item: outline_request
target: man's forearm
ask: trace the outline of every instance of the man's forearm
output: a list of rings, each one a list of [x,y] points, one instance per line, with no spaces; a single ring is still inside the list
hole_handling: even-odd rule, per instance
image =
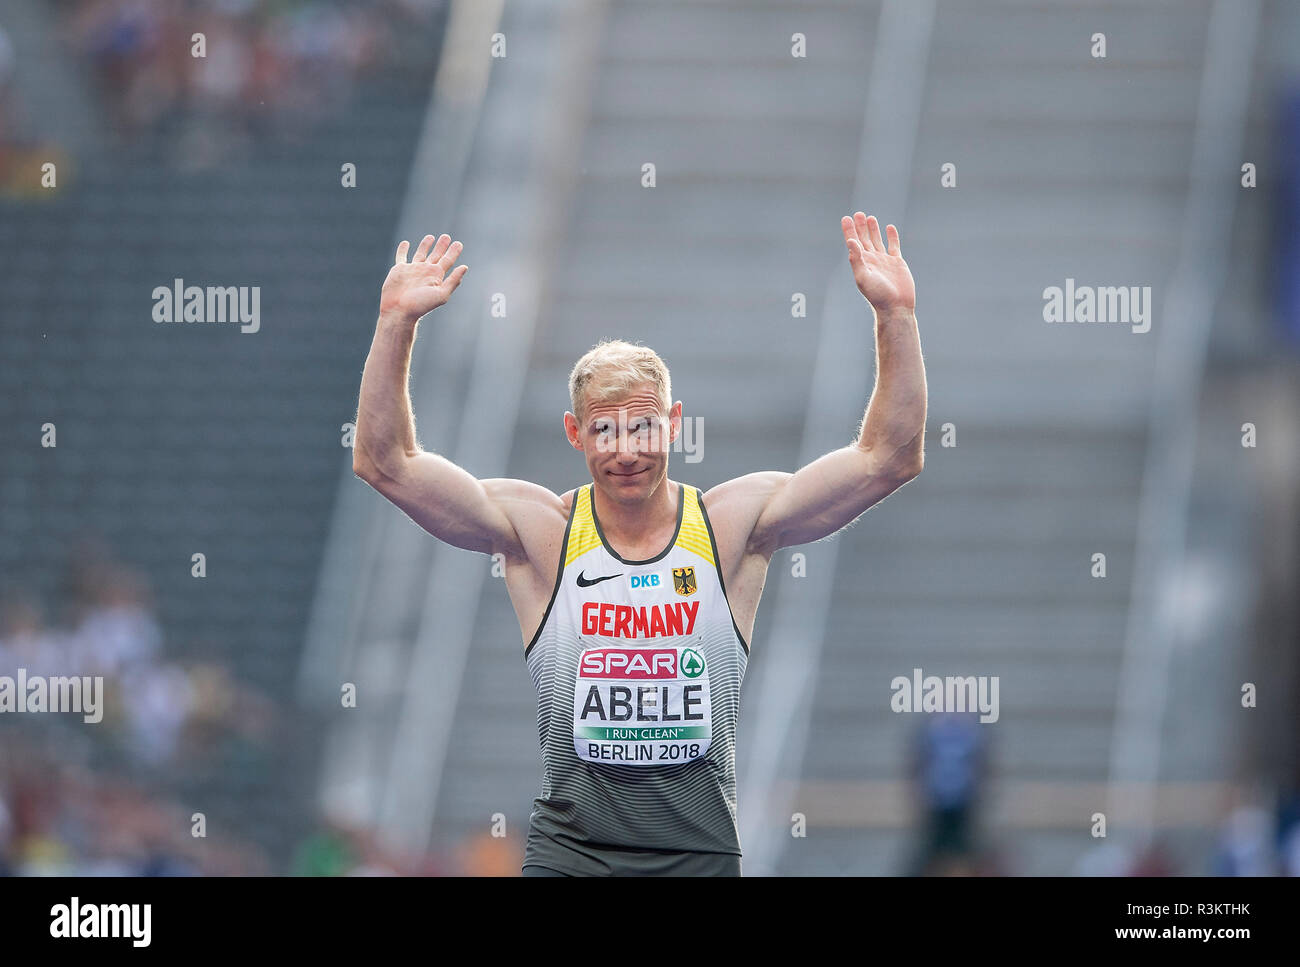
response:
[[[875,326],[877,369],[876,382],[857,442],[858,447],[887,455],[904,467],[919,468],[922,462],[927,401],[927,387],[916,319],[913,309],[894,309],[876,315]]]
[[[388,474],[397,459],[416,453],[418,449],[408,389],[410,362],[416,327],[415,320],[381,315],[377,322],[372,345],[363,370],[354,440],[354,464],[359,468],[370,467]]]

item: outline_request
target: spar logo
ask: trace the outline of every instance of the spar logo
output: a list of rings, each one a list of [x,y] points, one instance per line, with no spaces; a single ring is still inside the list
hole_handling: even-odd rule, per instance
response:
[[[680,663],[681,674],[688,678],[697,678],[704,672],[704,661],[702,655],[694,649],[688,648],[683,650]]]
[[[587,678],[620,679],[677,679],[677,652],[673,649],[636,649],[630,650],[592,649],[583,654],[581,664],[581,676]],[[683,669],[683,673],[689,677],[697,677],[699,670],[693,674]],[[703,667],[701,660],[698,667],[701,672]]]

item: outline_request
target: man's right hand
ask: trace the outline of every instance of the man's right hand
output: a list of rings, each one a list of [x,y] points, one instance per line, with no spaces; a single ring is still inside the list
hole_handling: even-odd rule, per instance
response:
[[[434,236],[426,235],[418,247],[411,261],[407,262],[408,242],[404,240],[397,246],[395,263],[388,274],[381,289],[380,316],[394,318],[413,323],[425,314],[446,303],[451,294],[458,286],[468,267],[463,264],[452,268],[463,247],[459,241],[452,242],[449,235],[444,234],[435,240]]]

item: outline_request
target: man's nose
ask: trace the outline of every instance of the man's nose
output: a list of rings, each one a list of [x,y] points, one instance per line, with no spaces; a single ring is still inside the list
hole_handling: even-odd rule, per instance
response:
[[[617,454],[621,458],[627,457],[629,462],[633,462],[644,448],[635,433],[625,432],[618,436]]]

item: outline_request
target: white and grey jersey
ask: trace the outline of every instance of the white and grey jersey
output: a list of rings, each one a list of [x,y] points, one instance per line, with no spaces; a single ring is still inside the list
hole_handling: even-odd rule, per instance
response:
[[[735,742],[740,690],[749,649],[733,618],[719,567],[716,543],[698,488],[681,485],[675,535],[663,552],[646,561],[629,561],[615,554],[603,536],[588,483],[575,493],[551,601],[525,656],[538,697],[538,728],[544,767],[541,796],[533,802],[525,863],[576,873],[648,871],[666,853],[730,854],[737,871],[740,852],[736,819]]]

